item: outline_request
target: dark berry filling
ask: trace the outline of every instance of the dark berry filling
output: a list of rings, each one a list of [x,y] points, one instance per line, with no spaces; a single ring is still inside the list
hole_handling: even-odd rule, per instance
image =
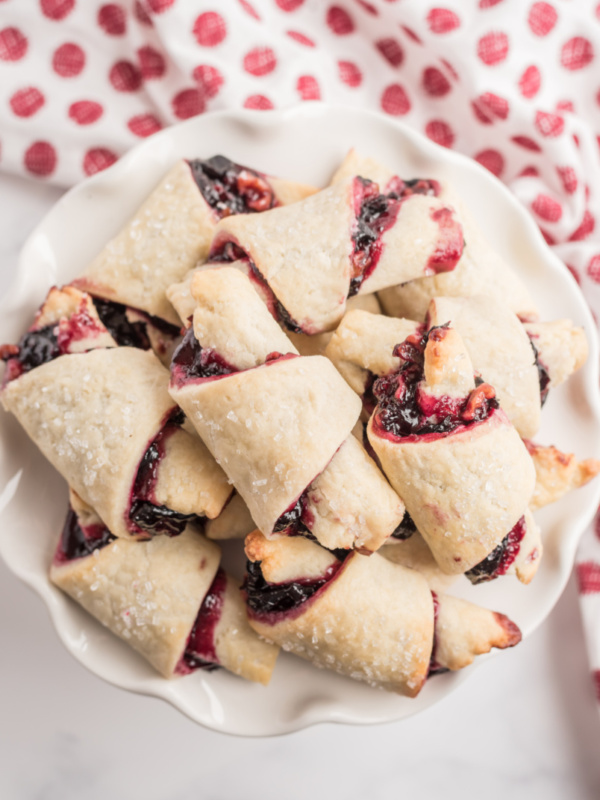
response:
[[[264,277],[256,265],[244,250],[235,242],[228,240],[216,245],[211,251],[209,261],[213,263],[232,263],[236,261],[244,261],[248,268],[248,276],[261,296],[273,318],[289,330],[296,333],[303,333],[304,331],[301,327],[292,317],[275,295]]]
[[[235,214],[261,212],[272,208],[278,205],[274,191],[264,174],[237,164],[222,156],[218,155],[206,160],[199,159],[188,161],[193,177],[205,200],[219,218]]]
[[[545,405],[549,392],[551,379],[548,371],[545,365],[540,361],[539,352],[530,335],[530,343],[534,353],[535,362],[538,372],[540,387],[540,392],[541,406]]]
[[[521,542],[526,532],[526,523],[523,515],[518,521],[513,528],[496,548],[482,561],[465,574],[473,584],[483,583],[505,574],[519,553]]]
[[[405,540],[411,537],[417,530],[416,526],[408,511],[406,511],[400,523],[391,535],[394,538],[400,540]]]
[[[184,421],[184,414],[179,409],[173,413],[148,447],[140,463],[132,489],[128,516],[130,529],[133,533],[148,534],[165,534],[169,536],[179,535],[190,520],[197,519],[195,515],[182,514],[156,502],[154,492],[158,478],[158,470],[165,453],[166,440],[173,434]]]
[[[403,362],[397,372],[380,378],[373,384],[373,393],[378,403],[373,420],[378,435],[390,434],[396,437],[422,436],[429,434],[447,434],[462,426],[466,426],[487,419],[498,406],[493,388],[488,384],[482,383],[469,393],[468,398],[433,397],[421,392],[419,385],[424,377],[424,353],[429,339],[440,341],[446,336],[448,325],[434,327],[424,334],[415,333],[394,348],[394,356],[401,358]]]
[[[396,221],[401,201],[395,196],[380,194],[378,185],[371,181],[358,177],[355,181],[356,204],[358,208],[352,240],[354,246],[351,258],[352,266],[352,275],[350,285],[349,296],[356,295],[365,279],[373,272],[381,255],[382,249],[381,237]]]
[[[116,538],[103,524],[96,524],[82,527],[76,513],[70,508],[66,518],[58,548],[55,555],[54,562],[60,564],[90,555],[96,550],[103,548]]]
[[[17,345],[5,345],[0,348],[0,358],[7,362],[7,372],[4,379],[6,383],[24,373],[53,360],[62,354],[58,339],[58,325],[52,324],[41,328],[37,330],[29,331],[22,336]]]
[[[127,307],[119,303],[98,298],[93,298],[94,305],[100,319],[119,346],[130,346],[146,350],[150,348],[150,342],[146,333],[146,324],[140,321],[130,322],[127,317]]]
[[[315,598],[318,592],[337,575],[343,563],[336,554],[337,561],[332,564],[321,576],[314,578],[300,578],[294,581],[278,583],[269,583],[264,579],[261,567],[261,562],[247,562],[247,572],[242,585],[242,589],[250,614],[255,618],[259,618],[263,621],[274,623],[283,617],[295,616],[304,604]]]
[[[201,668],[210,671],[218,668],[220,663],[216,652],[215,630],[221,617],[227,581],[226,574],[223,569],[219,568],[201,606],[189,637],[183,657],[186,667],[190,670]]]
[[[171,364],[171,373],[173,383],[178,386],[192,380],[216,378],[238,372],[237,368],[228,363],[217,353],[213,350],[203,348],[194,333],[193,327],[190,326],[174,353]]]
[[[389,182],[386,187],[386,194],[394,198],[402,199],[414,194],[418,194],[435,197],[439,196],[441,189],[440,185],[437,180],[429,179],[422,179],[418,178],[405,181],[395,175]]]
[[[444,667],[437,663],[435,656],[437,643],[436,639],[437,633],[437,625],[439,614],[439,601],[436,593],[433,590],[431,593],[433,601],[434,613],[434,629],[433,644],[427,678],[450,671],[445,667]]]
[[[305,490],[294,504],[289,507],[277,520],[273,529],[273,533],[284,533],[291,536],[302,535],[314,538],[310,532],[313,521],[311,512],[307,509],[308,497],[308,490]]]

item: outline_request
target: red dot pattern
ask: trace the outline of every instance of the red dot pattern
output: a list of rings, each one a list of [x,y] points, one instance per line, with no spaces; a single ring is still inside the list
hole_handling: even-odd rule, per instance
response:
[[[152,114],[149,113],[137,115],[128,120],[127,126],[133,134],[141,138],[145,138],[161,130],[162,126],[158,119]]]
[[[68,114],[69,118],[79,125],[90,125],[100,119],[103,114],[103,108],[101,104],[95,101],[82,100],[72,103],[69,107]]]
[[[298,78],[296,86],[300,98],[305,101],[312,100],[321,100],[321,93],[319,85],[317,81],[313,76],[307,75],[303,75]]]
[[[26,55],[28,48],[28,40],[18,28],[12,27],[6,27],[0,31],[0,60],[5,61],[17,61],[21,59]]]
[[[386,37],[375,42],[376,48],[390,65],[394,67],[400,67],[404,60],[404,51],[397,39],[389,37]]]
[[[226,24],[224,18],[216,12],[212,11],[208,11],[199,15],[196,19],[193,28],[193,33],[198,44],[204,47],[214,47],[222,43],[226,36],[227,30]]]
[[[256,10],[251,4],[248,0],[238,0],[243,10],[251,17],[256,20],[260,21],[261,18],[259,14]]]
[[[286,33],[291,39],[300,44],[308,47],[315,48],[315,42],[307,36],[301,32],[292,30],[288,30]]]
[[[86,57],[84,52],[80,46],[74,43],[69,42],[62,45],[55,50],[52,59],[52,66],[56,74],[64,78],[72,78],[78,76],[85,67]]]
[[[355,88],[361,85],[363,78],[362,73],[358,66],[354,63],[349,61],[338,61],[338,67],[339,77],[341,82],[352,88]]]
[[[331,32],[338,36],[342,36],[350,34],[354,31],[355,27],[353,19],[349,13],[342,6],[333,5],[328,10],[326,16],[326,22]]]
[[[560,59],[562,66],[571,71],[579,70],[589,65],[592,61],[594,57],[594,52],[592,43],[586,38],[577,36],[567,41],[563,46],[561,50]]]
[[[131,62],[124,60],[115,63],[111,68],[109,74],[109,79],[114,89],[118,92],[134,92],[138,90],[142,83],[142,74],[137,66]]]
[[[24,155],[24,165],[26,170],[31,174],[38,177],[48,177],[55,171],[57,163],[57,154],[55,148],[48,141],[36,141],[27,148]]]
[[[541,75],[538,67],[534,65],[531,65],[525,69],[520,78],[518,86],[521,93],[525,98],[530,99],[534,97],[539,91],[541,84]]]
[[[172,109],[175,116],[180,120],[184,120],[197,115],[203,113],[205,109],[205,101],[203,93],[197,88],[190,88],[177,93],[172,100]]]
[[[532,209],[538,217],[548,222],[556,223],[562,218],[562,207],[560,203],[548,195],[542,194],[538,194],[532,204]]]
[[[42,13],[49,19],[56,21],[61,21],[71,13],[75,6],[75,0],[40,0],[40,5]]]
[[[243,106],[248,109],[263,110],[269,110],[275,108],[271,100],[265,96],[260,94],[256,94],[248,97],[244,102]]]
[[[42,108],[45,102],[45,98],[41,91],[34,87],[26,87],[15,92],[10,99],[10,107],[15,115],[22,118],[29,118]]]
[[[592,561],[587,561],[577,565],[576,572],[580,594],[586,594],[600,592],[600,565]]]
[[[428,67],[423,71],[422,80],[422,84],[426,94],[432,97],[442,97],[449,93],[451,89],[450,83],[444,74],[437,67]]]
[[[166,61],[162,54],[152,46],[147,45],[138,49],[139,71],[143,80],[152,80],[162,78],[166,71]]]
[[[440,120],[432,120],[426,124],[425,131],[426,134],[431,140],[440,145],[448,148],[453,145],[455,138],[454,132],[450,125],[446,121]]]
[[[193,70],[192,76],[198,84],[199,89],[204,93],[205,97],[210,98],[216,97],[224,83],[224,77],[218,69],[209,65],[200,65]]]
[[[497,177],[501,176],[504,170],[504,159],[502,155],[498,150],[492,149],[486,149],[475,155],[475,160]]]
[[[443,34],[448,33],[460,27],[460,19],[456,13],[450,9],[444,8],[432,8],[427,15],[427,23],[431,31],[436,34]]]
[[[387,113],[393,116],[399,116],[407,114],[411,108],[411,104],[404,88],[399,84],[392,84],[384,90],[381,100],[381,108]]]
[[[102,5],[98,12],[98,25],[107,35],[114,36],[121,36],[125,34],[126,30],[126,16],[123,7],[113,3]]]
[[[535,2],[530,9],[528,19],[528,23],[531,30],[536,36],[543,37],[549,34],[554,27],[558,19],[558,15],[554,7],[546,2]]]
[[[478,42],[477,47],[477,52],[478,56],[483,63],[488,66],[494,66],[505,60],[509,51],[509,43],[508,36],[502,32],[492,32],[481,37]]]
[[[277,64],[277,60],[274,51],[268,47],[256,47],[251,50],[244,56],[243,63],[244,70],[248,73],[257,77],[261,77],[268,74],[274,70]]]
[[[117,155],[112,151],[106,148],[99,147],[90,149],[86,152],[83,161],[83,170],[86,175],[90,176],[109,167],[117,161]]]

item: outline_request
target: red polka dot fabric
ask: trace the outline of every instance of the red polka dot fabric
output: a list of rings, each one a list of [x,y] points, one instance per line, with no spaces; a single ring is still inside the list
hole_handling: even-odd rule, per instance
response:
[[[442,146],[464,152],[509,186],[538,225],[600,316],[600,3],[592,0],[314,0],[6,0],[0,3],[0,169],[65,187],[111,166],[130,146],[181,120],[219,109],[282,109],[297,103],[321,101],[364,107],[401,120]],[[584,615],[591,625],[600,612],[600,535],[590,532],[581,546],[578,569]],[[592,667],[600,676],[600,635],[589,636]]]

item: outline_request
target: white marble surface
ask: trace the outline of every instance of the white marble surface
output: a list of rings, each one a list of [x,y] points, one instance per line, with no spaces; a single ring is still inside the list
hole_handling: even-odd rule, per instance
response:
[[[600,721],[589,676],[575,587],[572,581],[552,615],[535,634],[515,649],[483,665],[449,698],[421,715],[396,724],[366,729],[324,725],[282,738],[253,740],[224,736],[200,728],[159,701],[118,691],[90,674],[67,654],[56,637],[42,603],[0,563],[0,799],[5,800],[200,800],[300,800],[342,797],[348,800],[410,798],[457,800],[473,796],[495,799],[589,800],[600,797]],[[0,293],[6,291],[19,249],[28,233],[61,193],[57,190],[0,175]]]

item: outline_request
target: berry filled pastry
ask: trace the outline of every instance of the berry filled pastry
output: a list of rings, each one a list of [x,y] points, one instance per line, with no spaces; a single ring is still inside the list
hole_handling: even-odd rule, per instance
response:
[[[197,304],[192,324],[173,360],[170,391],[246,503],[252,518],[265,534],[311,534],[328,547],[357,548],[367,551],[376,550],[390,535],[404,516],[404,505],[351,432],[359,416],[361,403],[332,366],[323,356],[300,357],[264,305],[248,279],[236,269],[199,270],[191,286]]]
[[[311,187],[270,177],[235,163],[220,155],[206,160],[180,161],[169,171],[128,223],[108,244],[74,283],[95,296],[178,326],[178,317],[165,295],[167,287],[183,278],[188,271],[206,258],[215,226],[226,215],[255,213],[303,198],[317,191]]]
[[[118,345],[99,317],[91,296],[70,286],[60,289],[52,287],[35,317],[34,321],[28,330],[15,345],[9,344],[0,347],[0,358],[7,363],[3,378],[3,385],[17,378],[21,375],[45,363],[67,354],[79,353],[98,348],[116,347]]]
[[[146,538],[156,533],[180,534],[189,519],[196,516],[216,517],[232,492],[225,475],[197,436],[182,428],[183,416],[167,392],[169,374],[152,353],[125,346],[62,356],[26,372],[6,385],[0,396],[5,409],[13,413],[42,452],[85,502],[94,508],[115,537]]]
[[[461,259],[453,271],[434,275],[391,287],[381,291],[379,296],[385,313],[392,316],[424,321],[431,297],[440,296],[464,296],[485,294],[503,299],[514,313],[525,319],[536,319],[538,314],[536,306],[518,275],[493,249],[485,239],[478,225],[459,197],[446,183],[424,179],[402,180],[386,167],[371,159],[360,156],[352,149],[334,176],[334,182],[345,180],[349,175],[358,175],[377,182],[383,192],[401,195],[408,193],[425,193],[436,197],[454,208],[464,230],[465,247]]]
[[[359,293],[371,293],[387,286],[454,269],[463,251],[463,232],[452,208],[437,198],[416,194],[402,198],[381,194],[376,183],[355,176],[293,205],[270,210],[260,215],[227,217],[217,225],[209,260],[231,262],[246,259],[255,281],[263,283],[266,292],[271,293],[279,321],[292,331],[314,334],[333,329],[344,314],[347,297]]]
[[[379,379],[373,387],[377,405],[368,425],[368,438],[391,484],[404,499],[407,509],[442,570],[450,574],[465,573],[474,583],[515,572],[521,581],[529,582],[537,568],[541,554],[539,533],[528,510],[535,483],[535,469],[523,442],[499,406],[492,386],[481,382],[476,386],[472,365],[460,336],[450,327],[436,327],[421,335],[412,335],[396,349],[404,361],[397,372]]]
[[[356,553],[334,554],[302,538],[268,540],[257,530],[246,539],[247,573],[243,586],[250,625],[259,635],[319,667],[324,667],[369,684],[412,697],[417,696],[430,673],[459,669],[471,663],[476,655],[488,652],[492,647],[503,648],[517,644],[521,638],[520,629],[506,617],[449,596],[433,594],[424,577],[417,572],[386,560],[377,553],[367,557]]]
[[[249,626],[237,581],[219,567],[220,553],[218,546],[207,541],[193,525],[188,525],[178,538],[158,537],[146,542],[124,541],[113,536],[93,510],[71,492],[72,502],[50,571],[51,580],[104,625],[139,652],[166,678],[187,674],[197,669],[214,669],[221,666],[249,680],[268,685],[279,649],[259,639]]]

